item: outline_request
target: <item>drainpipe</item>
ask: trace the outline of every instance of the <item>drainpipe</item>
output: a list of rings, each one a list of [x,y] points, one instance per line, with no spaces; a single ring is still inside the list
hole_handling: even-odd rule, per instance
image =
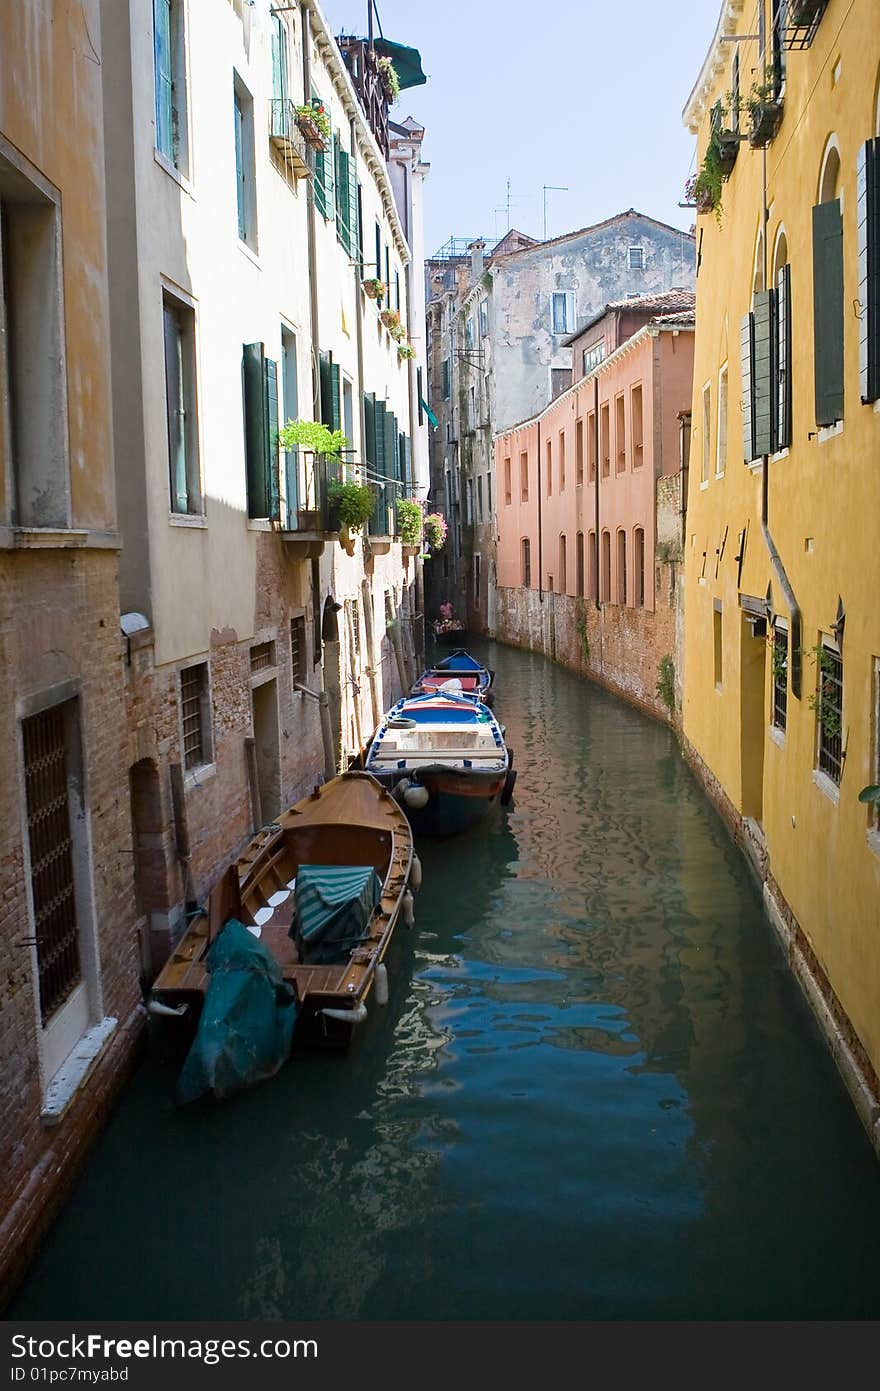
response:
[[[358,397],[358,415],[361,445],[361,464],[366,465],[365,450],[366,432],[365,425],[364,384],[363,321],[363,309],[360,285],[363,268],[360,261],[360,247],[357,247],[358,254],[353,269],[355,300],[357,373],[359,386]],[[355,178],[357,170],[356,153],[357,149],[355,120],[352,116],[350,120],[350,147],[355,165]],[[377,267],[376,276],[380,275]]]
[[[541,464],[541,426],[540,418],[537,422],[537,509],[538,575],[539,601],[543,604],[542,536],[542,485]]]
[[[312,378],[313,416],[316,421],[320,419],[320,385],[315,358],[318,349],[319,335],[315,210],[313,181],[310,177],[307,181],[307,219],[309,279],[309,309],[311,344],[310,363]],[[309,12],[306,0],[302,0],[301,8],[303,52],[302,68],[303,72],[304,99],[307,104],[311,99],[310,56],[311,38]]]
[[[594,378],[594,401],[593,424],[595,472],[594,487],[595,487],[596,545],[595,590],[595,602],[597,610],[601,609],[600,595],[601,539],[599,517],[599,488],[600,468],[599,447],[599,411],[598,388],[598,374]]]
[[[802,632],[802,612],[769,528],[769,456],[765,454],[762,458],[761,518],[761,533],[768,551],[773,570],[781,586],[789,609],[791,630],[789,657],[792,693],[798,700],[802,696],[802,667],[801,654]],[[767,287],[768,252],[767,235],[769,216],[767,204],[767,162],[765,145],[762,152],[763,242],[763,284]]]

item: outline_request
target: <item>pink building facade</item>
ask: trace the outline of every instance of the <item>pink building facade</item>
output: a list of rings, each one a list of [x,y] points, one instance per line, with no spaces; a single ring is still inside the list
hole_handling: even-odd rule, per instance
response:
[[[571,341],[575,384],[538,414],[496,437],[494,454],[497,504],[497,631],[499,639],[542,651],[667,719],[674,716],[681,628],[679,597],[693,365],[693,294],[675,292],[611,304]]]

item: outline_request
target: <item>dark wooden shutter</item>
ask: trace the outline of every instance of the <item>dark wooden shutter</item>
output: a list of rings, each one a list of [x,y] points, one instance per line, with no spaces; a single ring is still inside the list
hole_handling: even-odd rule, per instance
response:
[[[775,361],[774,384],[774,450],[781,450],[791,445],[791,308],[790,265],[781,266],[777,276],[774,310],[775,328],[773,343]]]
[[[748,313],[741,319],[741,371],[742,393],[743,455],[744,462],[749,463],[755,458],[754,419],[752,396],[753,364],[753,342],[754,334],[752,313]]]
[[[266,400],[263,343],[244,344],[243,353],[243,382],[246,470],[248,517],[253,518],[265,518],[269,516],[269,497],[267,483],[266,450]]]
[[[386,471],[385,466],[386,461],[385,452],[386,432],[385,425],[386,409],[384,401],[376,400],[374,405],[376,469],[378,473],[384,475]]]
[[[278,430],[278,401],[277,362],[264,358],[264,427],[265,431],[264,448],[267,504],[268,504],[267,517],[272,520],[280,520],[280,496]]]
[[[364,393],[365,442],[365,456],[368,463],[375,466],[376,462],[376,436],[375,413],[375,393]]]
[[[341,426],[340,381],[340,369],[338,364],[333,363],[331,358],[329,365],[330,411],[330,425],[333,430],[339,430]]]
[[[319,351],[319,381],[321,422],[329,428],[333,429],[331,371],[331,360],[329,354]]]
[[[863,403],[880,399],[880,138],[867,141],[859,152],[857,178],[858,269],[860,313],[859,324],[859,354],[860,392]]]
[[[771,372],[772,346],[773,295],[771,291],[762,291],[755,294],[753,306],[752,393],[754,457],[761,457],[772,452],[772,376]]]
[[[835,200],[813,207],[813,274],[815,405],[816,421],[819,426],[831,425],[843,418],[844,396],[843,355],[843,236],[840,203]]]

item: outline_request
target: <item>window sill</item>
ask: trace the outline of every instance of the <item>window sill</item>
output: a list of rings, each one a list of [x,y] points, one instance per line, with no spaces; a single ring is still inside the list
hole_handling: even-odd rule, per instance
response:
[[[709,487],[709,480],[702,480],[699,485],[700,491],[706,491]]]
[[[262,269],[261,263],[257,254],[252,247],[239,237],[237,242],[239,251],[258,269]]]
[[[207,517],[203,514],[185,514],[171,513],[169,516],[169,525],[177,527],[188,528],[203,529],[207,527]]]
[[[840,794],[840,788],[828,775],[817,769],[813,769],[812,776],[814,783],[828,800],[835,805],[839,804]]]
[[[747,462],[746,466],[750,472],[757,474],[763,470],[763,458],[758,458],[758,459]]]
[[[193,187],[188,177],[181,172],[158,148],[154,147],[154,159],[161,169],[191,197],[194,197]]]
[[[83,529],[43,528],[27,528],[0,526],[0,549],[107,549],[120,550],[123,542],[117,532],[90,531]]]
[[[786,744],[786,737],[785,730],[772,724],[769,728],[769,734],[771,741],[781,749],[785,750]]]
[[[818,443],[821,445],[832,439],[842,435],[844,426],[843,419],[832,425],[819,428],[817,435]]]
[[[723,479],[725,475],[725,470],[718,471],[716,470],[714,477],[716,481]]]
[[[770,456],[770,462],[773,463],[779,462],[789,457],[790,449],[786,447]]]
[[[184,781],[185,788],[189,789],[200,786],[209,781],[216,775],[217,767],[215,762],[200,765],[185,772]]]
[[[88,1029],[56,1072],[46,1087],[41,1113],[41,1121],[44,1127],[53,1127],[59,1124],[68,1108],[85,1082],[116,1028],[118,1022],[115,1017],[108,1016]]]
[[[270,532],[273,528],[273,523],[270,519],[258,518],[249,518],[247,521],[247,528],[249,531],[264,532]]]

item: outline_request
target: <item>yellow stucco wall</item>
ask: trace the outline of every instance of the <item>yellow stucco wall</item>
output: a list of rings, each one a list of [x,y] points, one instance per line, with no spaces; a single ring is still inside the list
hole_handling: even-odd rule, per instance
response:
[[[866,783],[877,781],[877,660],[880,655],[878,520],[880,516],[880,409],[859,399],[856,168],[860,148],[877,133],[880,36],[876,0],[830,0],[809,50],[787,53],[783,120],[765,154],[743,142],[724,193],[721,223],[710,213],[698,216],[697,319],[685,588],[684,733],[742,815],[754,817],[763,827],[773,877],[797,919],[876,1072],[880,1067],[880,841],[857,794]],[[800,701],[788,693],[787,731],[770,733],[771,664],[769,651],[744,620],[739,595],[764,596],[771,581],[774,608],[785,619],[789,611],[761,532],[762,465],[743,464],[739,322],[751,308],[766,162],[768,286],[780,228],[787,238],[792,308],[792,442],[788,451],[768,462],[768,526],[803,613],[803,689]],[[842,430],[825,439],[817,430],[814,405],[812,218],[826,148],[832,136],[839,150],[844,246],[845,405]],[[845,607],[843,725],[845,759],[839,789],[816,773],[817,722],[808,697],[816,691],[816,664],[809,650],[833,627],[840,597]],[[744,95],[760,62],[755,42],[716,42],[685,111],[686,124],[698,128],[698,166],[707,144],[710,106],[730,89],[733,53],[739,50]],[[727,462],[723,477],[716,477],[719,370],[728,361]],[[725,2],[719,32],[755,34],[754,7]],[[708,482],[700,482],[704,439],[703,388],[711,384]],[[722,673],[716,685],[714,614],[721,603]],[[747,532],[740,576],[738,559],[741,532]]]

